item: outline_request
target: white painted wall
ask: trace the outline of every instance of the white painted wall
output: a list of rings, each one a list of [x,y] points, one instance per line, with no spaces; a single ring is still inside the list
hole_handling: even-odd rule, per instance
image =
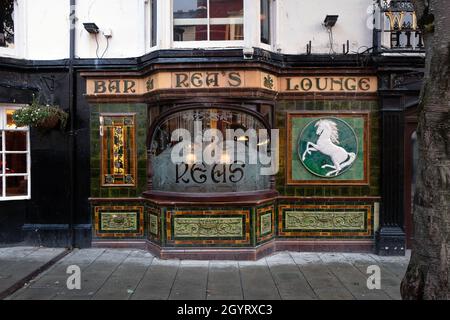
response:
[[[250,47],[259,47],[287,54],[306,54],[306,43],[312,40],[312,54],[329,53],[330,47],[328,32],[321,24],[327,14],[339,14],[339,20],[333,29],[334,41],[334,50],[338,53],[342,53],[342,44],[350,40],[350,51],[357,52],[372,46],[371,14],[374,0],[278,0],[274,1],[275,27],[272,47],[259,44],[259,0],[245,0],[245,39],[241,46]],[[159,0],[158,9],[158,39],[156,48],[149,48],[149,3],[145,0],[77,0],[76,47],[76,58],[95,58],[104,54],[104,58],[120,58],[141,56],[153,50],[173,48],[171,18],[171,0]],[[5,53],[0,49],[0,55],[20,58],[45,60],[69,58],[70,0],[16,0],[19,8],[16,36],[16,51]],[[108,50],[104,53],[107,44],[102,32],[97,35],[99,44],[98,53],[95,36],[87,33],[82,24],[84,22],[95,22],[101,30],[111,29],[112,37],[109,41]],[[217,47],[217,43],[211,43],[211,47]]]
[[[338,21],[333,29],[334,43],[334,50],[338,53],[342,53],[342,46],[348,39],[350,42],[350,51],[364,50],[363,46],[372,47],[372,29],[368,28],[372,25],[372,18],[373,0],[278,0],[278,13],[277,49],[281,49],[281,52],[288,54],[302,54],[306,53],[306,44],[312,40],[312,53],[329,53],[330,49],[330,44],[328,32],[322,24],[327,14],[334,15],[339,15]]]
[[[16,31],[16,38],[18,41],[25,39],[25,41],[21,41],[24,46],[20,58],[41,60],[62,59],[69,56],[69,18],[70,0],[18,0],[19,4],[19,10],[23,10],[24,16],[21,16],[26,20],[18,22],[24,27]]]
[[[82,58],[96,58],[96,52],[97,46],[94,35],[88,34],[81,23],[88,22],[95,22],[100,30],[111,29],[112,33],[108,49],[103,58],[119,58],[140,56],[144,54],[146,50],[145,31],[146,31],[145,14],[146,5],[144,0],[77,0],[77,15],[78,21],[76,27],[76,56]],[[101,56],[105,50],[107,43],[105,38],[101,32],[97,36],[99,44],[98,56]]]

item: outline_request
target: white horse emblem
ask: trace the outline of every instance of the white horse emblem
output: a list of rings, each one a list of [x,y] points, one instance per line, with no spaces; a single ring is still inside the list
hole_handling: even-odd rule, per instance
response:
[[[307,155],[311,155],[311,152],[317,151],[331,158],[333,165],[327,164],[321,166],[322,169],[329,168],[333,169],[326,173],[326,177],[332,176],[336,176],[345,168],[351,165],[356,160],[356,154],[352,152],[347,152],[343,147],[339,146],[339,131],[335,122],[328,119],[319,119],[314,126],[317,127],[316,133],[319,137],[316,143],[311,142],[307,142],[306,148],[302,156],[302,161],[305,161]]]

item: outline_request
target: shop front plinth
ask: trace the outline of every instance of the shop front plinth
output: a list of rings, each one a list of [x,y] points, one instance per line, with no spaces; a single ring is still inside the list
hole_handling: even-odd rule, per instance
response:
[[[202,196],[167,192],[148,191],[138,198],[90,198],[95,221],[93,240],[93,247],[136,248],[147,250],[162,259],[186,259],[255,260],[279,251],[374,252],[373,234],[374,222],[377,211],[376,198],[361,198],[331,199],[307,197],[299,198],[282,197],[274,189],[233,194],[210,194]]]
[[[200,200],[196,195],[169,193],[171,192],[145,192],[142,198],[128,199],[91,199],[92,208],[94,213],[95,225],[93,247],[130,247],[146,249],[161,258],[254,260],[273,252],[275,248],[271,241],[275,237],[276,202],[277,192],[272,190],[231,195],[223,194],[210,194]]]
[[[269,253],[273,252],[273,245],[267,243],[275,237],[275,202],[278,192],[271,190],[264,190],[258,192],[205,194],[201,197],[197,194],[178,194],[171,192],[160,192],[150,191],[143,194],[148,201],[148,218],[149,222],[148,241],[148,249],[163,258],[210,259],[254,260]],[[157,221],[162,223],[156,225]]]

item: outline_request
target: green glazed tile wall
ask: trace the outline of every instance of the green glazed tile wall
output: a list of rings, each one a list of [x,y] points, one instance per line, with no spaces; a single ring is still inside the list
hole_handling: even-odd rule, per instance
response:
[[[314,101],[306,100],[298,100],[294,101],[279,101],[275,107],[275,127],[280,130],[280,169],[276,177],[276,188],[281,195],[286,196],[316,196],[320,197],[355,196],[379,196],[380,194],[380,134],[378,105],[377,101],[371,101],[353,100],[349,101],[319,100]],[[286,114],[294,111],[326,111],[338,113],[341,111],[370,112],[369,118],[370,136],[369,163],[370,161],[369,179],[371,183],[367,186],[343,186],[331,185],[323,186],[319,185],[309,186],[286,186],[286,172],[287,142],[286,135],[287,133]]]
[[[146,138],[148,125],[147,122],[147,104],[129,103],[131,104],[99,104],[91,105],[90,129],[91,147],[91,197],[101,197],[105,198],[112,197],[138,197],[146,188],[146,169],[147,165],[146,146]],[[137,183],[136,187],[101,187],[100,180],[101,151],[99,129],[99,117],[100,113],[136,113],[136,138],[137,160]]]

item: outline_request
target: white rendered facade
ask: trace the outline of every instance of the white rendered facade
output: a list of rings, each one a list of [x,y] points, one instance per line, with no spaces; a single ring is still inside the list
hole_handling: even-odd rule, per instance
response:
[[[151,0],[76,0],[75,42],[76,46],[75,58],[117,58],[138,57],[155,50],[171,49],[218,48],[248,48],[257,47],[284,54],[306,54],[306,46],[311,40],[311,54],[342,53],[344,44],[349,43],[349,53],[357,53],[371,47],[373,42],[374,0],[319,0],[314,2],[305,0],[271,0],[270,27],[271,38],[270,45],[260,42],[260,0],[243,0],[243,40],[215,41],[174,41],[173,0],[157,0],[157,33],[156,46],[151,47]],[[69,0],[14,0],[16,8],[14,13],[15,27],[15,48],[0,48],[0,56],[32,60],[51,60],[69,58],[69,42],[71,23]],[[331,37],[323,23],[326,15],[339,15]],[[97,36],[98,46],[94,35],[87,32],[82,25],[87,22],[93,22],[101,29]],[[112,36],[108,39],[104,36],[103,32]]]

